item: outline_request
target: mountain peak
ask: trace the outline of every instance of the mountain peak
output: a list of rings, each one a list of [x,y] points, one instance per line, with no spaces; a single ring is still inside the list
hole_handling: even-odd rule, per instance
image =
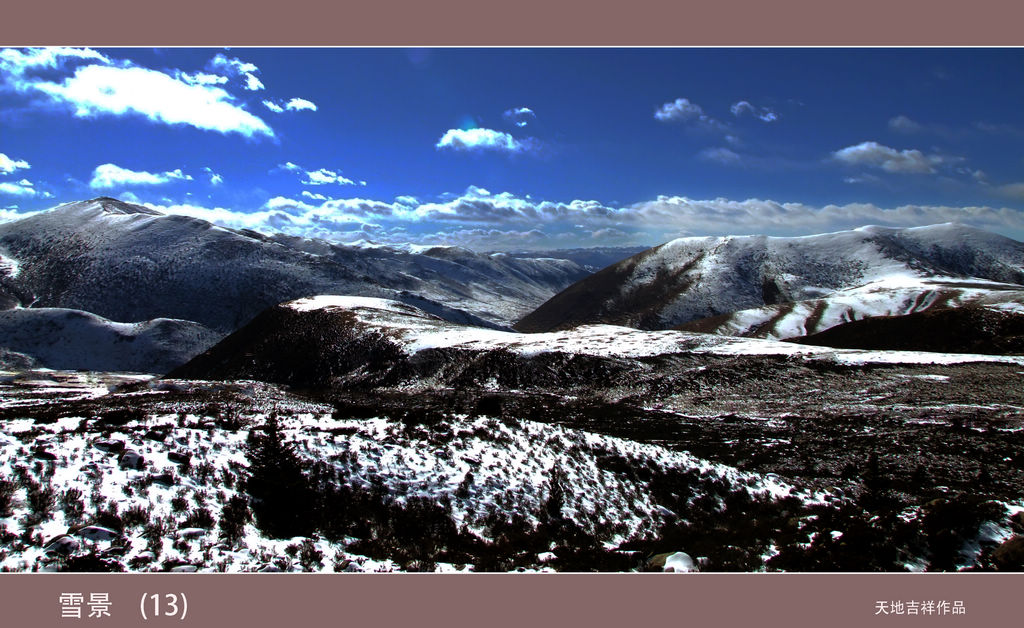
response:
[[[142,205],[130,203],[112,197],[102,196],[82,202],[85,205],[98,205],[105,213],[130,214],[163,215],[161,212]]]

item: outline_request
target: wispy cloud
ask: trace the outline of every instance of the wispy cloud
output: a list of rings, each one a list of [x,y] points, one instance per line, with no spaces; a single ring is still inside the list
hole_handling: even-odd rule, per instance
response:
[[[737,117],[741,117],[745,115],[750,115],[764,122],[773,122],[778,120],[778,114],[769,108],[765,107],[756,107],[747,101],[739,101],[730,106],[730,110],[733,115]]]
[[[512,154],[529,152],[538,147],[534,139],[518,139],[507,133],[485,128],[473,128],[471,129],[449,129],[438,141],[434,147],[439,150],[449,150],[459,152],[474,152],[487,151],[502,152]]]
[[[714,162],[725,165],[736,166],[743,165],[744,161],[740,154],[728,148],[722,147],[716,147],[703,150],[697,155],[702,160]]]
[[[161,173],[152,173],[144,171],[135,171],[121,167],[111,163],[96,166],[89,184],[92,189],[106,189],[127,186],[152,185],[162,185],[177,181],[192,181],[193,177],[184,173],[179,169]]]
[[[6,154],[0,153],[0,175],[7,175],[21,169],[28,169],[32,166],[26,161],[22,160],[16,160],[9,157]]]
[[[26,179],[23,179],[17,182],[0,182],[0,195],[16,196],[30,198],[50,198],[53,196],[49,192],[37,190],[32,182]]]
[[[305,178],[300,182],[305,185],[327,185],[331,184],[338,185],[366,185],[365,181],[356,181],[342,175],[340,171],[325,168],[321,168],[314,170],[308,170],[301,166],[292,162],[287,162],[278,166],[279,169],[300,174]]]
[[[996,189],[999,194],[1005,197],[1017,200],[1024,200],[1024,182],[1016,182],[999,186]]]
[[[222,176],[214,171],[209,167],[204,167],[203,170],[209,177],[210,184],[216,186],[222,184],[224,180]]]
[[[237,58],[230,58],[222,53],[219,53],[208,62],[207,67],[213,71],[217,72],[230,77],[237,77],[242,79],[244,89],[251,91],[256,91],[265,89],[265,87],[255,73],[259,72],[259,68],[254,64],[248,62],[244,62]]]
[[[655,110],[653,118],[664,123],[679,123],[700,129],[724,132],[728,131],[728,126],[706,114],[701,106],[685,98],[678,98],[674,101],[665,103]]]
[[[293,98],[285,102],[269,100],[263,100],[262,103],[266,108],[275,113],[283,113],[286,111],[304,111],[302,110],[314,111],[319,110],[316,104],[308,100],[300,98]]]

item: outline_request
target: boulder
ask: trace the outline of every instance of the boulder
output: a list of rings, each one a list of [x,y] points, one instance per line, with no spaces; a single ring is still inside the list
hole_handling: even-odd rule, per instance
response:
[[[120,467],[130,469],[139,470],[143,469],[145,462],[144,456],[132,450],[124,450],[118,458],[119,465]]]
[[[89,525],[79,529],[74,533],[78,536],[93,541],[110,541],[119,538],[120,534],[116,531],[105,527],[93,525]]]
[[[99,439],[92,443],[94,447],[108,453],[119,454],[125,449],[125,443],[122,441],[110,439]]]
[[[660,570],[668,572],[685,572],[696,571],[696,564],[692,557],[684,552],[668,552],[652,556],[647,563],[647,568],[654,570]]]
[[[1004,542],[995,549],[992,554],[993,560],[998,568],[1003,571],[1020,571],[1024,570],[1024,536],[1016,535]]]
[[[64,534],[53,538],[45,543],[43,547],[47,553],[65,556],[73,554],[81,548],[81,543],[76,539],[66,534]]]
[[[171,451],[167,453],[169,461],[174,463],[184,465],[189,465],[191,461],[192,455],[189,453],[175,451]]]

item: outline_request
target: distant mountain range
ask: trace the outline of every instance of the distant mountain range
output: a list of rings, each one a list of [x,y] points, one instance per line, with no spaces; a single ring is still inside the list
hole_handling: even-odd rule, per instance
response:
[[[804,237],[739,236],[679,239],[647,250],[605,248],[527,253],[480,253],[452,246],[349,244],[223,228],[207,222],[105,197],[69,204],[0,226],[0,364],[36,363],[50,368],[166,372],[205,350],[277,304],[316,295],[370,298],[400,304],[457,326],[459,335],[471,337],[474,329],[511,330],[522,332],[562,331],[586,324],[614,325],[644,330],[666,329],[773,340],[807,338],[807,342],[884,349],[870,338],[902,334],[882,329],[894,317],[971,306],[976,321],[1001,321],[999,329],[1017,329],[1014,317],[1024,317],[1024,243],[958,224],[902,229],[875,227]],[[982,352],[1017,353],[1017,342],[991,337],[950,344]],[[912,343],[888,343],[907,349],[931,349],[925,339],[943,335],[941,327]],[[878,319],[873,326],[839,330],[865,318]],[[918,318],[934,328],[941,317]]]
[[[42,358],[43,365],[84,368],[101,363],[135,371],[154,356],[82,361],[68,356],[85,354],[84,346],[74,347],[82,321],[88,320],[90,329],[107,326],[100,335],[118,339],[124,332],[109,324],[174,319],[189,329],[172,353],[153,362],[151,373],[202,350],[267,308],[287,300],[324,293],[370,296],[406,302],[449,320],[484,327],[506,327],[560,290],[595,270],[566,258],[478,253],[458,247],[391,247],[371,245],[340,245],[317,240],[223,228],[197,218],[164,214],[147,207],[104,197],[65,205],[19,220],[0,224],[0,307],[19,308],[16,320],[28,330],[22,333],[19,326],[0,325],[0,347]],[[39,335],[48,327],[67,349],[64,359],[57,359],[52,346]],[[617,259],[613,249],[587,256],[592,259]]]
[[[614,324],[649,330],[677,328],[708,333],[778,339],[800,337],[865,317],[901,315],[968,304],[1024,312],[1024,243],[959,224],[944,224],[917,228],[899,229],[871,226],[849,231],[803,237],[781,238],[754,236],[677,239],[614,264],[570,286],[518,322],[514,328],[525,333],[567,329],[583,324]]]

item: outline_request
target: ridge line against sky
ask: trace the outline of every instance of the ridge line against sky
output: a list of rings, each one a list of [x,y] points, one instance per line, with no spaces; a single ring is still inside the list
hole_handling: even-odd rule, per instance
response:
[[[103,195],[236,227],[344,241],[369,240],[385,243],[455,244],[483,250],[656,244],[679,236],[740,234],[803,235],[873,224],[909,226],[956,221],[1024,240],[1024,52],[1020,49],[254,49],[141,49],[37,48],[0,50],[0,219],[14,219],[58,204]]]

